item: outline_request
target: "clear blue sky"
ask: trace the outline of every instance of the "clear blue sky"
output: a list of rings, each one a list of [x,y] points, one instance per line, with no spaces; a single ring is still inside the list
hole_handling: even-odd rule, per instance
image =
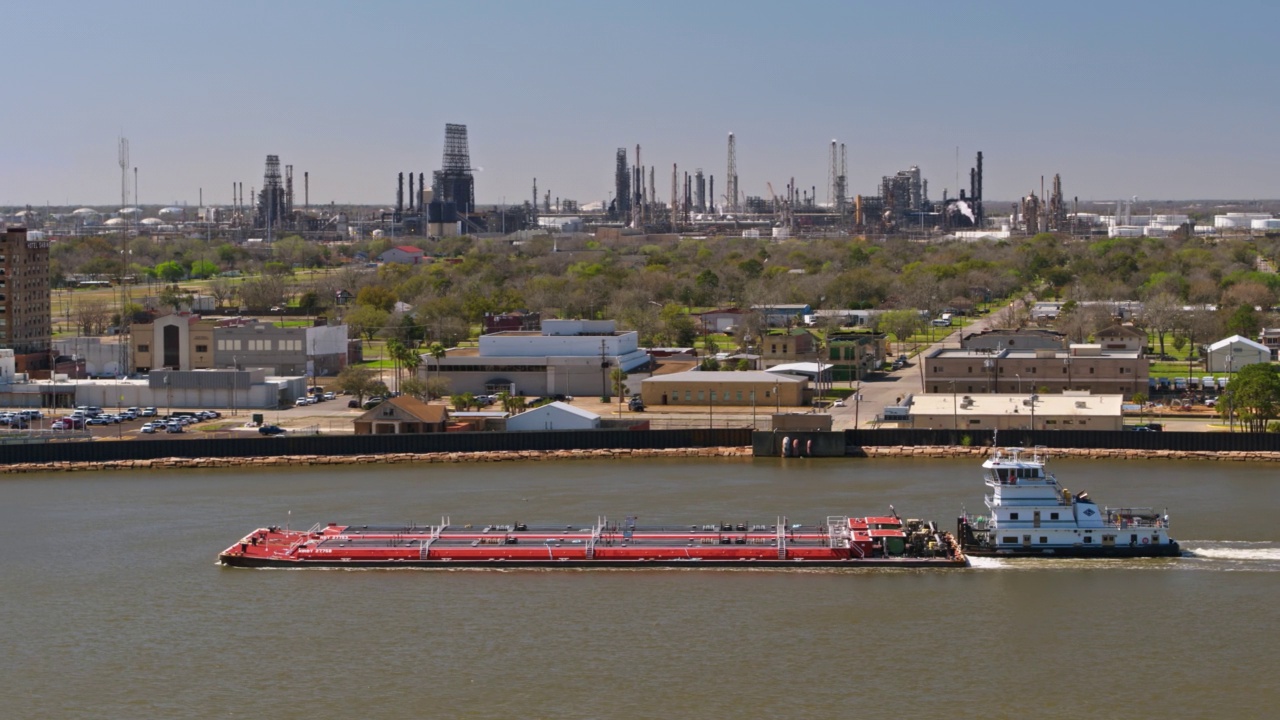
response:
[[[656,166],[660,199],[669,196],[671,164],[706,170],[724,190],[727,132],[736,132],[742,191],[767,196],[766,180],[780,192],[790,176],[825,200],[829,140],[847,143],[851,193],[875,194],[879,177],[918,164],[930,181],[931,198],[956,189],[956,148],[962,187],[976,151],[985,151],[987,198],[1008,200],[1039,187],[1041,177],[1061,173],[1068,198],[1280,198],[1276,33],[1280,25],[1280,2],[1097,2],[559,2],[41,2],[8,3],[0,13],[6,86],[0,133],[0,204],[118,204],[117,136],[129,138],[143,203],[197,202],[200,187],[207,203],[229,203],[233,181],[259,188],[268,152],[294,167],[299,202],[303,170],[311,173],[311,202],[392,203],[397,173],[438,169],[446,121],[468,124],[479,203],[528,199],[532,178],[556,197],[598,202],[612,193],[615,148],[642,145],[643,162]]]

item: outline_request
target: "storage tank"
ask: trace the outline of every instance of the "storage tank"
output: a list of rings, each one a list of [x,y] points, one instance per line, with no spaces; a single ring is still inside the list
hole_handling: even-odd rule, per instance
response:
[[[1280,219],[1274,218],[1268,218],[1264,219],[1252,219],[1250,225],[1252,230],[1261,230],[1265,231],[1270,230],[1280,230]]]
[[[185,216],[185,209],[183,208],[174,206],[161,209],[158,213],[158,215],[162,220],[171,221],[182,220]]]

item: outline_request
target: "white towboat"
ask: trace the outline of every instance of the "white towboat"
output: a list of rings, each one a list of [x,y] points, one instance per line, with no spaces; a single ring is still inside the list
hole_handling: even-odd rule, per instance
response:
[[[972,516],[966,513],[959,518],[957,536],[965,553],[973,556],[1100,557],[1160,557],[1180,555],[1179,544],[1170,537],[1168,514],[1143,507],[1116,508],[1100,507],[1084,491],[1074,494],[1059,485],[1055,477],[1044,469],[1048,458],[1042,447],[1029,451],[1018,448],[997,449],[983,464],[985,483],[993,492],[984,499],[989,513],[985,516]]]

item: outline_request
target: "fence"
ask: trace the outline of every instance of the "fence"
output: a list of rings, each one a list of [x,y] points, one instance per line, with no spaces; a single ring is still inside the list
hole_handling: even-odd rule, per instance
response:
[[[747,446],[751,444],[751,431],[748,427],[674,430],[609,430],[510,432],[469,432],[411,435],[345,435],[250,437],[203,439],[125,440],[105,442],[0,446],[0,463],[90,462],[154,459],[173,457],[265,457],[299,455],[329,456],[404,453],[585,450],[590,449],[654,449]]]
[[[1241,452],[1280,451],[1280,433],[1139,432],[1122,431],[1001,430],[997,436],[1000,446],[1043,446],[1051,448],[1118,449],[1220,452],[1236,451]],[[846,446],[909,446],[954,445],[990,446],[996,441],[991,430],[972,431],[954,430],[903,429],[845,430]]]

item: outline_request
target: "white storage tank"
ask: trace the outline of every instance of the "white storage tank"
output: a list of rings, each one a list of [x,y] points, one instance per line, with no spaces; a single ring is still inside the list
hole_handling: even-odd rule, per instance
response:
[[[1280,230],[1280,219],[1276,218],[1268,218],[1264,219],[1252,219],[1250,225],[1252,230],[1261,230],[1265,231],[1270,230]]]

